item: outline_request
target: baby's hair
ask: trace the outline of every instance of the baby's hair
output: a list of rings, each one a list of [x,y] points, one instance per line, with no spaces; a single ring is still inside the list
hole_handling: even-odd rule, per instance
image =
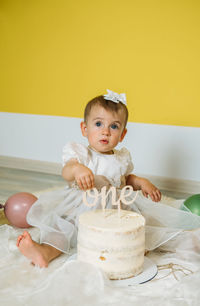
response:
[[[103,108],[112,112],[116,112],[116,113],[120,110],[122,110],[124,112],[125,116],[124,128],[125,128],[128,120],[128,110],[125,104],[121,103],[122,102],[116,103],[105,99],[103,95],[102,95],[95,97],[95,98],[88,102],[85,108],[84,115],[84,122],[87,122],[87,120],[90,114],[91,109],[96,105],[102,106]]]

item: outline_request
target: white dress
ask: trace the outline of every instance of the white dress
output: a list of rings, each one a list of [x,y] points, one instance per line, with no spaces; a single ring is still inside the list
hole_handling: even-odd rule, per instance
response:
[[[45,243],[51,245],[65,253],[69,251],[70,246],[75,247],[76,243],[78,223],[78,218],[80,214],[87,210],[101,208],[101,198],[99,197],[95,207],[87,207],[83,202],[83,191],[79,189],[75,182],[69,183],[66,182],[66,189],[49,192],[43,195],[36,201],[27,214],[27,222],[31,225],[40,228],[40,243]],[[200,227],[200,217],[189,212],[181,210],[180,207],[182,200],[178,201],[174,201],[173,206],[169,206],[161,202],[156,203],[146,198],[140,192],[133,204],[128,206],[122,203],[122,208],[135,211],[143,215],[146,220],[146,226],[145,230],[146,234],[145,241],[147,250],[152,250],[165,243],[173,238],[184,230],[189,230]],[[88,147],[77,143],[69,143],[64,147],[63,154],[63,166],[71,159],[75,158],[81,163],[91,169],[95,176],[95,187],[99,189],[104,186],[116,186],[119,197],[120,188],[125,187],[125,177],[131,173],[133,169],[130,153],[127,149],[123,148],[120,150],[114,150],[114,154],[110,155],[102,154],[94,151]],[[106,208],[113,208],[111,202],[111,194],[108,195]],[[131,196],[125,199],[130,201],[131,197],[135,197],[135,191]],[[87,198],[88,202],[93,201]]]
[[[75,247],[77,234],[78,218],[80,214],[87,210],[101,208],[101,199],[99,199],[94,207],[90,208],[84,204],[82,199],[83,195],[83,191],[79,189],[75,182],[69,183],[66,182],[66,188],[62,191],[60,190],[46,193],[37,200],[27,214],[27,220],[30,225],[40,228],[40,243],[45,243],[53,246],[63,252],[68,252],[70,245]],[[130,154],[128,150],[124,148],[120,150],[114,150],[114,154],[109,155],[96,152],[89,148],[77,143],[68,143],[63,150],[63,167],[71,158],[76,158],[81,163],[91,169],[95,176],[95,187],[99,189],[104,186],[114,186],[121,189],[125,184],[125,176],[129,175],[133,170],[133,166]],[[111,196],[108,198],[107,207],[111,208]]]

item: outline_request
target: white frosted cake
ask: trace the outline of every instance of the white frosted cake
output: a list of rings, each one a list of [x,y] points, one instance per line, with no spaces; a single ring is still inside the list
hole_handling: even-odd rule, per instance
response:
[[[77,246],[78,260],[90,263],[96,265],[104,271],[110,279],[125,279],[136,275],[142,272],[144,260],[145,242],[145,219],[140,215],[136,213],[124,210],[121,210],[119,216],[118,210],[112,209],[103,211],[101,210],[90,211],[83,213],[79,218],[78,242]]]

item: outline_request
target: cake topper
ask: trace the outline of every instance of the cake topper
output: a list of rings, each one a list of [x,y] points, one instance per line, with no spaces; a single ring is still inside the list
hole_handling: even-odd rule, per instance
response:
[[[106,200],[111,192],[112,206],[117,206],[119,215],[120,215],[121,204],[121,200],[123,204],[128,205],[132,204],[135,200],[138,194],[138,190],[135,195],[132,199],[127,200],[129,199],[126,198],[130,197],[133,192],[133,187],[128,185],[121,189],[119,196],[117,200],[117,188],[113,186],[111,187],[107,190],[107,186],[103,186],[100,191],[99,193],[96,188],[90,189],[88,190],[83,193],[83,201],[85,205],[89,207],[93,207],[95,206],[97,202],[99,197],[101,197],[101,202],[102,210],[105,211],[106,205]],[[88,203],[88,197],[95,200],[91,203]]]

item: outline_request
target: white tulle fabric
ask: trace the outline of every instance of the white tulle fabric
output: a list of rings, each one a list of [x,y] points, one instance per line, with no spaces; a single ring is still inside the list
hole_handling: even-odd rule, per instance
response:
[[[78,218],[80,214],[87,210],[101,208],[101,200],[100,196],[97,203],[94,207],[90,208],[84,205],[82,199],[83,192],[76,185],[74,181],[67,185],[65,189],[51,192],[43,195],[39,199],[31,208],[27,216],[28,223],[40,229],[40,242],[52,245],[63,252],[67,253],[71,247],[75,247],[77,234],[78,222]],[[189,230],[200,227],[200,217],[188,212],[179,209],[182,202],[176,200],[171,207],[161,203],[155,203],[139,194],[133,204],[129,206],[121,204],[123,209],[133,210],[143,215],[146,220],[146,250],[152,250],[163,244],[177,235],[184,230]],[[123,187],[125,182],[124,178],[133,171],[133,166],[130,154],[128,150],[124,148],[120,150],[115,150],[113,155],[107,155],[96,152],[89,148],[81,144],[73,143],[69,143],[64,147],[63,154],[63,166],[68,160],[76,158],[81,163],[90,168],[95,175],[95,186],[99,189],[103,186],[114,186],[118,188]],[[107,202],[107,208],[112,208],[111,193]],[[88,199],[88,202],[93,201],[93,199]],[[134,192],[132,196],[136,196]]]

